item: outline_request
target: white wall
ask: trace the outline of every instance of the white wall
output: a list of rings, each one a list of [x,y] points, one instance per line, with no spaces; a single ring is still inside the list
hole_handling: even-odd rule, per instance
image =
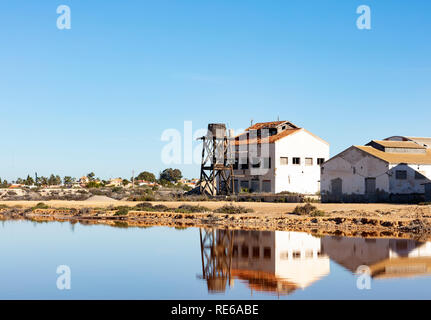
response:
[[[411,164],[409,165],[390,165],[391,173],[389,180],[391,193],[398,194],[425,193],[425,188],[423,184],[431,181],[431,165],[415,165]],[[396,179],[396,170],[403,170],[407,171],[407,180],[402,180]],[[415,179],[415,172],[421,172],[426,179]]]
[[[374,157],[370,156],[355,148],[350,148],[341,154],[333,158],[323,165],[323,170],[321,176],[321,191],[331,193],[331,181],[334,179],[341,178],[343,182],[342,185],[342,193],[346,195],[356,194],[361,195],[365,194],[365,178],[376,178],[376,188],[382,191],[389,192],[389,181],[387,173],[389,169],[387,163]]]
[[[304,130],[300,131],[275,142],[275,193],[286,191],[307,194],[314,194],[319,191],[320,185],[320,165],[317,164],[317,158],[324,158],[326,162],[329,158],[329,145],[323,141]],[[293,157],[301,157],[301,165],[294,165],[292,162]],[[280,165],[280,157],[288,157],[288,165]],[[305,166],[305,158],[313,158],[313,166]]]
[[[281,278],[287,279],[302,288],[308,287],[309,285],[330,273],[330,260],[328,256],[324,255],[321,250],[321,239],[305,233],[293,232],[283,232],[275,231],[275,261],[276,275]]]

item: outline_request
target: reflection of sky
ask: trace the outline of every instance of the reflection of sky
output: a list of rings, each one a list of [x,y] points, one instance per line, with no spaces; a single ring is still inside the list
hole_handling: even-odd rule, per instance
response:
[[[244,299],[254,298],[263,299],[278,297],[267,293],[252,292],[242,281],[236,280],[233,288],[227,287],[225,294],[208,294],[206,282],[197,278],[201,273],[199,230],[194,228],[183,230],[156,227],[147,229],[132,228],[124,229],[99,225],[87,226],[76,224],[73,232],[70,224],[57,222],[38,224],[26,221],[9,221],[0,226],[0,244],[2,255],[0,266],[0,299],[62,299],[66,298],[83,299]],[[298,289],[292,294],[281,299],[391,299],[418,299],[430,297],[431,277],[421,277],[410,279],[393,279],[372,281],[372,290],[360,291],[356,289],[356,277],[340,265],[331,262],[329,274],[305,289]],[[62,264],[70,265],[72,272],[72,291],[59,291],[56,287],[56,267]]]

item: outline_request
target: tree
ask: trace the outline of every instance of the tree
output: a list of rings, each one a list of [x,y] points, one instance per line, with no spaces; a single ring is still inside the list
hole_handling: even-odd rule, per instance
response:
[[[0,187],[3,188],[8,188],[9,186],[9,184],[7,180],[1,180],[0,178]]]
[[[130,183],[127,179],[123,179],[122,182],[123,186],[125,186],[129,184]]]
[[[34,185],[34,180],[29,174],[24,182],[25,185],[29,186]]]
[[[65,176],[63,179],[64,186],[65,185],[70,185],[74,183],[75,182],[75,178],[73,178],[70,176]]]
[[[48,185],[48,178],[47,178],[43,176],[39,177],[38,178],[38,184],[43,185]]]
[[[136,180],[143,180],[153,182],[157,181],[155,175],[153,173],[146,171],[144,171],[140,173],[139,174],[136,178]]]
[[[182,174],[180,170],[179,169],[175,169],[170,168],[166,169],[161,173],[160,174],[160,180],[165,180],[171,182],[175,182],[175,183],[182,178]]]
[[[56,176],[53,174],[52,173],[48,180],[48,185],[59,185],[61,184],[61,180],[60,176],[56,175]]]
[[[95,173],[93,172],[89,172],[91,173],[87,174],[87,178],[91,181],[94,181]]]

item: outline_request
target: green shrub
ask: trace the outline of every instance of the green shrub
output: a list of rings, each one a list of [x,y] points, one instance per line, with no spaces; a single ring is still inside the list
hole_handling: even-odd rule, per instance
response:
[[[214,211],[216,213],[237,214],[245,213],[249,213],[255,211],[252,209],[247,208],[240,206],[236,206],[229,204],[231,205],[224,205],[223,207],[219,208]]]
[[[132,208],[126,207],[119,207],[115,214],[113,215],[118,216],[123,216],[128,214],[131,209]]]
[[[165,212],[170,210],[167,206],[159,204],[154,206],[150,203],[146,202],[142,203],[141,203],[135,206],[135,209],[139,211],[158,212]]]
[[[313,216],[311,217],[320,216],[324,216],[325,214],[326,213],[322,211],[317,209],[317,208],[309,203],[306,204],[302,206],[298,206],[293,210],[292,214],[296,215]]]
[[[36,206],[32,207],[32,210],[41,209],[47,209],[50,207],[42,202],[39,202]]]
[[[199,205],[193,205],[185,204],[183,205],[182,205],[176,209],[175,208],[175,212],[180,213],[199,213],[211,211],[207,208]]]

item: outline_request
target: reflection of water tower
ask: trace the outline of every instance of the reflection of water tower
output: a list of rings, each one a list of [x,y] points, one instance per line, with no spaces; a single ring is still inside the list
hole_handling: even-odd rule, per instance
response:
[[[232,280],[231,274],[233,239],[233,232],[228,230],[200,229],[200,240],[202,264],[202,278],[207,281],[208,290],[211,292],[224,292],[226,288],[226,284],[229,280],[229,286]]]
[[[226,128],[225,124],[209,124],[207,135],[200,138],[203,142],[202,161],[201,166],[200,183],[199,187],[202,194],[206,194],[212,196],[219,194],[229,195],[233,193],[233,159],[231,159],[232,153],[230,139],[226,133]]]

